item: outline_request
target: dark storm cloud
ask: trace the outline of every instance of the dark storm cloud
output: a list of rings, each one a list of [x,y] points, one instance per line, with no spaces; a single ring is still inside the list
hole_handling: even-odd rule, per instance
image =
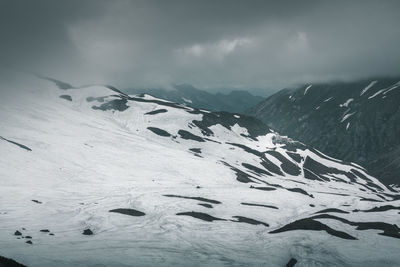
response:
[[[167,86],[173,83],[190,83],[203,88],[230,87],[258,88],[287,86],[294,83],[323,81],[337,79],[349,80],[378,75],[395,75],[400,73],[400,18],[400,1],[206,1],[202,0],[144,1],[4,1],[0,0],[0,26],[1,34],[0,55],[3,61],[78,83],[107,82],[121,87],[142,86]]]

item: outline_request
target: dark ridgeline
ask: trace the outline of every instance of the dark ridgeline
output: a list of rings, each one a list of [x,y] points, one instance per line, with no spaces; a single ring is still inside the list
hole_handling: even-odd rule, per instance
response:
[[[129,94],[140,94],[145,93],[163,99],[197,108],[205,109],[215,111],[224,111],[242,113],[249,108],[257,104],[263,100],[263,97],[253,95],[247,91],[235,90],[227,94],[219,93],[210,93],[206,91],[198,89],[190,85],[184,84],[180,85],[175,85],[174,90],[158,89],[126,89],[125,92]]]

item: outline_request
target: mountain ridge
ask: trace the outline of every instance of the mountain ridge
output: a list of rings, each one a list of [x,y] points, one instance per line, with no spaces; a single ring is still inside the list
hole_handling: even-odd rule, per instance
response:
[[[329,151],[331,155],[363,165],[387,184],[399,184],[400,166],[396,161],[400,156],[398,148],[400,146],[399,135],[400,114],[398,102],[400,98],[400,94],[398,89],[400,78],[372,79],[355,82],[342,82],[323,84],[305,85],[295,88],[282,90],[266,99],[261,103],[250,109],[245,113],[255,116],[274,128],[281,132],[315,147],[325,153]],[[387,154],[392,154],[392,161],[387,159]]]
[[[260,102],[265,98],[253,95],[247,91],[243,90],[234,90],[228,93],[223,93],[219,92],[215,93],[211,93],[194,87],[188,84],[178,84],[173,86],[173,89],[134,89],[132,88],[123,90],[126,94],[138,94],[145,93],[160,98],[181,104],[183,104],[197,108],[205,109],[215,111],[222,111],[242,113],[249,108]]]

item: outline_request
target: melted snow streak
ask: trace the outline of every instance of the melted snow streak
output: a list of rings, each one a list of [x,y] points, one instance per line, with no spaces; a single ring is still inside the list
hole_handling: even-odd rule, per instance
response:
[[[257,225],[262,225],[268,227],[269,227],[269,224],[256,220],[249,218],[241,216],[234,216],[232,217],[236,219],[237,220],[230,220],[234,222],[248,223],[246,224]]]
[[[119,209],[114,209],[109,211],[109,212],[116,213],[120,213],[125,215],[134,216],[143,216],[146,214],[144,213],[143,212],[132,209],[122,208],[117,208]]]
[[[274,206],[261,204],[250,203],[246,203],[244,202],[240,204],[244,205],[253,206],[259,207],[263,207],[275,209],[279,209],[279,208]]]
[[[133,262],[139,266],[187,266],[188,262],[195,266],[319,266],[395,266],[400,265],[398,216],[400,195],[395,189],[386,187],[359,166],[329,157],[305,145],[278,134],[259,121],[251,117],[223,112],[211,112],[192,108],[145,95],[126,96],[113,86],[75,86],[49,78],[41,79],[25,76],[8,85],[19,90],[20,94],[14,102],[0,98],[0,117],[2,136],[24,140],[31,148],[4,138],[0,139],[0,248],[3,255],[30,266],[130,266]]]
[[[32,149],[24,145],[18,143],[14,141],[9,140],[1,136],[0,135],[0,139],[8,142],[21,148],[28,151],[32,151]]]
[[[200,212],[196,212],[193,211],[189,212],[185,212],[177,213],[176,215],[190,216],[194,218],[209,222],[218,221],[226,221],[225,219],[217,218],[205,213]]]
[[[155,115],[160,113],[164,113],[168,111],[165,109],[158,109],[156,110],[155,110],[145,113],[145,115]]]

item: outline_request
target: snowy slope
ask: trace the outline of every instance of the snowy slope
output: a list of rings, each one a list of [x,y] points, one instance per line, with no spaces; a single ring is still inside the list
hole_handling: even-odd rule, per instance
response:
[[[221,112],[217,113],[191,108],[145,95],[128,96],[109,86],[90,86],[75,88],[65,83],[23,74],[18,74],[1,78],[0,118],[0,254],[30,266],[283,266],[292,258],[298,261],[296,266],[364,266],[368,265],[391,266],[400,264],[400,256],[397,252],[400,245],[399,220],[400,194],[381,183],[356,164],[346,163],[329,157],[300,143],[279,135],[257,120],[246,116]]]

